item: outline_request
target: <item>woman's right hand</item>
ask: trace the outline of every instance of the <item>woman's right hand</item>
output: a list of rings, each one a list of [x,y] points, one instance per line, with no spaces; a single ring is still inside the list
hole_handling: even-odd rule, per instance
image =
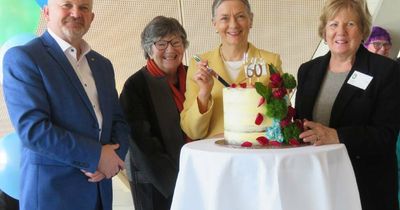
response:
[[[214,81],[213,76],[212,78],[212,73],[208,71],[207,66],[208,61],[201,61],[196,64],[197,70],[194,75],[193,78],[196,83],[199,87],[199,91],[197,99],[200,112],[201,113],[207,112],[208,102],[211,96],[211,91],[213,87]]]

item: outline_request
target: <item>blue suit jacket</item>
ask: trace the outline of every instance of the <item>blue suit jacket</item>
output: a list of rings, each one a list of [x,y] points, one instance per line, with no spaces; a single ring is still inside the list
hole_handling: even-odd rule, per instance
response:
[[[96,84],[99,102],[103,117],[103,125],[99,127],[94,111],[82,85],[73,68],[59,46],[47,31],[40,37],[35,39],[23,46],[11,48],[4,57],[4,74],[3,91],[10,118],[23,144],[21,159],[21,187],[20,204],[22,210],[89,210],[93,209],[99,196],[101,196],[103,209],[112,209],[112,188],[110,179],[105,179],[98,183],[90,183],[80,169],[93,172],[97,169],[102,145],[120,143],[120,148],[117,152],[122,160],[127,150],[129,129],[123,119],[115,86],[113,67],[110,61],[94,51],[90,51],[86,56]],[[100,141],[99,139],[99,128],[102,128]]]

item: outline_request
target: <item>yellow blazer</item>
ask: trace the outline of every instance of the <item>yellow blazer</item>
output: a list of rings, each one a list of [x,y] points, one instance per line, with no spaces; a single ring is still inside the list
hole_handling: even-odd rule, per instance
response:
[[[191,58],[187,75],[186,89],[184,107],[183,111],[181,113],[181,126],[185,133],[192,139],[199,139],[211,137],[224,132],[223,105],[223,101],[222,90],[224,87],[218,80],[214,78],[214,85],[211,93],[212,99],[211,97],[207,112],[201,114],[198,107],[197,98],[199,87],[193,79],[193,75],[197,71],[195,60]],[[230,84],[234,83],[238,84],[246,81],[245,71],[240,71],[238,78],[234,81],[231,80],[224,63],[220,53],[220,46],[199,56],[204,60],[208,60],[208,65]],[[248,57],[251,58],[263,58],[268,63],[274,64],[282,73],[280,56],[277,54],[269,52],[264,50],[258,49],[249,42]],[[269,80],[269,76],[263,76],[259,80],[266,85]]]

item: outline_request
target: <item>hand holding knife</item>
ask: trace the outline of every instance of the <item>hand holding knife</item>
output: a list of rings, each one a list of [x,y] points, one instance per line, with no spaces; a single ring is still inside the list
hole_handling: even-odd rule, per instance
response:
[[[207,65],[206,67],[209,73],[211,73],[212,77],[213,76],[226,87],[229,87],[230,86],[229,83],[228,83],[219,75],[212,69]],[[196,62],[200,62],[201,60],[201,59],[198,55],[194,55],[193,57]]]

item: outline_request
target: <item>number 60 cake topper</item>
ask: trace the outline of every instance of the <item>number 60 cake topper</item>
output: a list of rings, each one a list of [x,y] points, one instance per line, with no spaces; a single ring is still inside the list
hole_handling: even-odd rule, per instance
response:
[[[252,77],[256,77],[257,78],[257,82],[259,82],[259,78],[263,75],[263,72],[267,73],[266,68],[266,62],[261,58],[251,58],[251,60],[249,60],[246,53],[244,57],[244,68],[246,75],[249,80],[248,83],[249,85],[253,85],[252,78]]]

